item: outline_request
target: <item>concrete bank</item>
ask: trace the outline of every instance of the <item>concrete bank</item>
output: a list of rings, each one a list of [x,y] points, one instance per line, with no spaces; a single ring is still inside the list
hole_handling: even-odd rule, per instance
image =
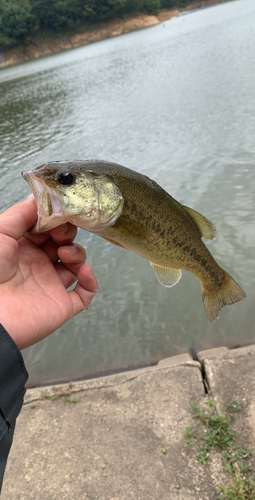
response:
[[[54,396],[58,392],[50,387],[28,390],[24,406],[18,419],[14,441],[7,467],[1,500],[53,500],[57,499],[80,500],[215,500],[219,498],[217,484],[224,481],[221,460],[216,454],[206,466],[197,461],[196,450],[184,444],[184,435],[187,427],[196,427],[197,423],[190,410],[191,403],[200,404],[207,400],[202,374],[206,376],[211,392],[217,403],[217,409],[224,414],[228,403],[234,398],[241,402],[243,408],[236,415],[233,427],[239,446],[255,451],[255,345],[233,350],[222,348],[202,352],[198,354],[199,361],[193,361],[188,354],[162,360],[157,366],[75,383],[70,398],[79,397],[77,404],[66,403],[63,398],[53,402],[41,396],[42,392]],[[254,456],[248,463],[255,466]]]

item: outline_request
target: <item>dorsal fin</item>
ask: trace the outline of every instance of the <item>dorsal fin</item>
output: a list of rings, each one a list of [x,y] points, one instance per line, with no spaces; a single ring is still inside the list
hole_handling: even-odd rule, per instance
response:
[[[183,208],[193,219],[197,225],[200,231],[202,237],[209,240],[214,240],[216,237],[216,229],[214,225],[205,217],[196,211],[188,207],[181,204],[180,204]]]

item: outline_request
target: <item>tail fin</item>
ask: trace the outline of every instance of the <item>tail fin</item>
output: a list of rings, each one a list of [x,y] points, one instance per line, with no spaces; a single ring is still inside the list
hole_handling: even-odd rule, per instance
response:
[[[220,310],[226,305],[232,305],[240,301],[246,297],[245,292],[241,288],[228,273],[224,271],[225,275],[224,283],[221,288],[215,291],[211,291],[203,289],[203,298],[205,310],[208,318],[211,322],[215,321],[219,316]]]

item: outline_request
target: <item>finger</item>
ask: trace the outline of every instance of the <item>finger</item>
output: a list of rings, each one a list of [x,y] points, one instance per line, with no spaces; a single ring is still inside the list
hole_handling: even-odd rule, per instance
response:
[[[94,294],[99,290],[98,283],[96,278],[93,272],[91,267],[87,264],[84,264],[80,269],[78,273],[78,281],[81,287]]]
[[[85,250],[81,245],[77,244],[73,244],[66,247],[58,247],[58,255],[62,262],[56,263],[55,267],[63,284],[66,288],[70,287],[78,279],[78,275],[80,268],[84,265],[86,258],[86,254]]]
[[[57,227],[52,230],[42,233],[38,234],[34,234],[26,233],[24,237],[38,246],[42,246],[50,237],[59,245],[65,245],[70,243],[74,240],[77,233],[77,227],[69,223],[67,223]]]
[[[33,234],[27,233],[24,235],[24,239],[25,238],[33,243],[39,247],[43,245],[43,243],[49,239],[50,237],[49,231],[46,232],[38,234]]]
[[[86,253],[85,249],[81,245],[77,243],[72,243],[74,244],[66,245],[58,247],[58,256],[61,261],[66,265],[80,265],[85,263],[86,257]]]
[[[98,284],[92,270],[89,265],[85,265],[80,268],[78,275],[79,280],[74,290],[68,292],[73,304],[73,316],[84,310],[87,309],[91,301],[97,292],[98,290]]]
[[[47,241],[41,245],[41,250],[43,250],[45,254],[46,254],[53,264],[57,263],[59,259],[58,252],[58,245],[54,243],[51,239],[47,239]]]
[[[72,273],[65,265],[60,262],[59,262],[55,264],[56,271],[57,271],[60,278],[63,284],[66,289],[73,285],[77,280],[78,279],[76,274]]]
[[[68,223],[61,225],[49,231],[51,237],[53,241],[59,245],[66,245],[73,242],[77,234],[77,227],[71,224],[71,223]]]
[[[0,242],[0,284],[4,283],[4,282],[9,280],[14,277],[17,271],[18,265],[18,243],[11,238],[5,235],[1,235]]]
[[[21,238],[24,234],[36,224],[37,216],[37,208],[32,198],[30,198],[23,202],[15,205],[10,208],[2,214],[0,216],[0,232],[13,238],[17,240]]]
[[[65,264],[69,264],[78,265],[77,272],[78,274],[78,269],[81,265],[85,263],[86,257],[86,253],[84,248],[80,245],[75,243],[71,245],[60,247],[53,241],[49,239],[40,247],[46,254],[50,259],[53,264],[57,263],[59,259]],[[73,269],[75,270],[75,266]]]

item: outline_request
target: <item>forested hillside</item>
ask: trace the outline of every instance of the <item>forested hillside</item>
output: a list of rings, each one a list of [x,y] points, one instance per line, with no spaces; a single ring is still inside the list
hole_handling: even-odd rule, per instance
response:
[[[0,45],[6,48],[20,44],[29,43],[35,36],[39,35],[46,36],[50,34],[60,34],[81,29],[102,21],[129,14],[139,13],[156,14],[162,9],[175,7],[182,8],[191,3],[191,0],[0,0]]]

